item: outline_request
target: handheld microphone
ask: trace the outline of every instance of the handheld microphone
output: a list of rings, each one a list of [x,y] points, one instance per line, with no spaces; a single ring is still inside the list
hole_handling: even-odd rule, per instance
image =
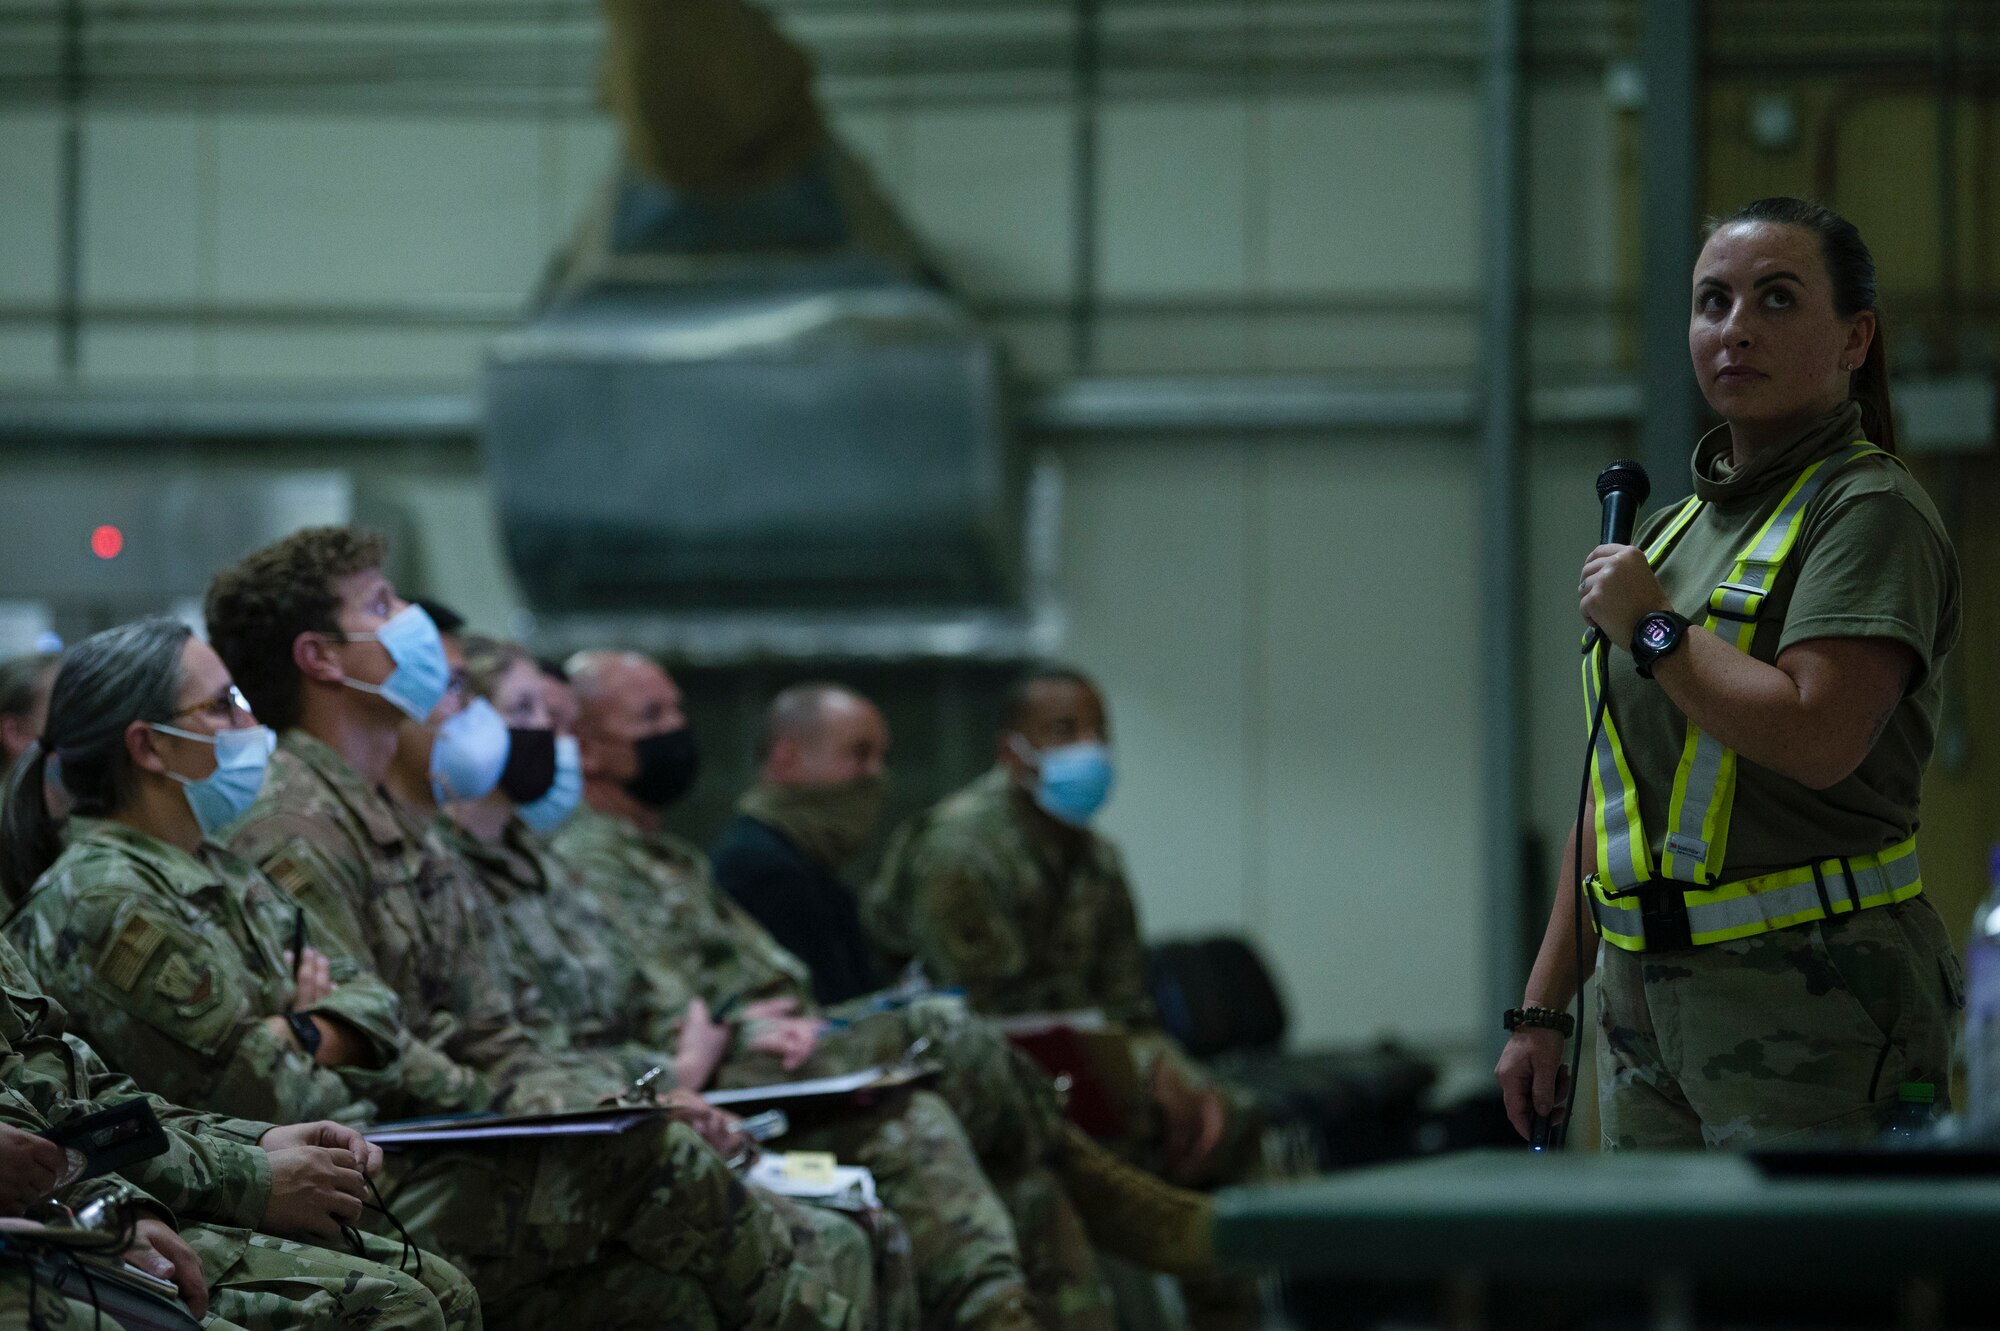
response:
[[[1638,512],[1650,495],[1650,480],[1642,464],[1632,460],[1621,460],[1608,465],[1596,479],[1596,491],[1602,505],[1601,544],[1626,545],[1630,543]]]
[[[1603,510],[1599,545],[1626,545],[1630,543],[1639,510],[1650,495],[1650,480],[1643,464],[1633,460],[1620,460],[1608,465],[1598,476],[1595,487]],[[1601,639],[1601,633],[1593,627],[1583,645],[1586,653],[1594,648]]]

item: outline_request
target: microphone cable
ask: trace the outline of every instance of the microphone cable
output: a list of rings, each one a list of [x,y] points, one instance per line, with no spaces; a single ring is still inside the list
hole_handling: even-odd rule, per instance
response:
[[[1598,653],[1604,680],[1593,715],[1588,738],[1573,839],[1573,882],[1576,899],[1572,931],[1576,980],[1574,999],[1576,1019],[1569,1062],[1570,1079],[1561,1123],[1550,1127],[1549,1146],[1565,1148],[1579,1087],[1581,1052],[1586,1022],[1585,978],[1582,960],[1585,934],[1584,917],[1589,905],[1583,870],[1583,845],[1596,747],[1607,711],[1609,696],[1609,642],[1598,632],[1585,651]]]

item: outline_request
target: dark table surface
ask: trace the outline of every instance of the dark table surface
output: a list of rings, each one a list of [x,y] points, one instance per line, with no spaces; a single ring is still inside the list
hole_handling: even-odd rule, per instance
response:
[[[1216,1244],[1224,1259],[1245,1267],[1278,1267],[1297,1274],[1356,1279],[1425,1280],[1483,1273],[1513,1280],[1576,1276],[1586,1267],[1602,1279],[1643,1281],[1658,1273],[1772,1285],[1892,1281],[1918,1275],[1945,1280],[2000,1271],[2000,1177],[1768,1177],[1744,1157],[1719,1154],[1539,1154],[1511,1151],[1467,1153],[1364,1169],[1301,1183],[1231,1190],[1217,1195]]]

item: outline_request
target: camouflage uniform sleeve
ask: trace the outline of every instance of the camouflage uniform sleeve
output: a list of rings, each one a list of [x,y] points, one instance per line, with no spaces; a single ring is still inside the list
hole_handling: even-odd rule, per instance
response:
[[[335,949],[350,959],[373,956],[369,934],[353,903],[365,899],[369,886],[364,862],[358,859],[337,828],[326,821],[280,811],[238,826],[231,838],[230,851],[257,866],[276,885],[306,909],[311,943],[332,956]]]
[[[50,1127],[49,1121],[28,1100],[0,1097],[0,1124],[39,1135]],[[181,1223],[172,1209],[126,1177],[134,1192],[133,1203],[141,1209],[151,1209],[171,1226],[178,1229]],[[19,1058],[0,1041],[0,1077],[6,1078],[2,1084],[12,1087],[18,1074],[15,1067]],[[69,1200],[72,1189],[64,1189],[55,1194],[59,1200]],[[174,1149],[175,1135],[169,1133],[170,1150]]]
[[[566,1032],[542,1015],[516,1009],[511,992],[512,959],[495,909],[474,913],[474,936],[465,941],[469,952],[456,961],[464,985],[457,1032],[448,1048],[457,1058],[481,1070],[495,1086],[496,1097],[509,1112],[540,1112],[591,1105],[601,1095],[624,1090],[634,1076],[629,1059],[610,1051],[581,1051],[570,1046]]]
[[[1099,886],[1103,898],[1099,905],[1101,917],[1090,988],[1108,1017],[1138,1032],[1158,1026],[1146,976],[1145,954],[1135,907],[1123,869],[1114,851],[1101,847],[1101,853],[1106,857]]]
[[[1000,905],[1007,873],[971,842],[946,836],[941,828],[911,840],[897,871],[904,877],[908,912],[906,926],[916,954],[934,983],[962,986],[974,1010],[989,1009],[1027,965],[1026,946],[1009,913]]]
[[[542,1051],[537,1058],[510,1067],[501,1083],[502,1108],[511,1113],[540,1113],[592,1107],[606,1097],[624,1093],[638,1076],[663,1061],[657,1054],[625,1046],[596,1050]],[[671,1067],[654,1086],[661,1090],[672,1088]]]
[[[108,1060],[169,1100],[274,1122],[296,1122],[322,1118],[365,1119],[371,1106],[358,1102],[339,1076],[269,1029],[257,998],[238,983],[239,970],[213,955],[213,941],[192,929],[178,915],[131,888],[106,887],[84,891],[65,901],[61,929],[54,932],[44,911],[16,920],[13,933],[31,959],[43,988],[75,1013],[85,1014],[84,1026],[98,1051]],[[31,923],[31,937],[23,941],[20,926]]]
[[[109,1071],[88,1044],[62,1032],[67,1015],[59,1002],[42,994],[16,949],[0,938],[0,1033],[0,1084],[9,1094],[0,1097],[0,1109],[25,1110],[47,1123],[59,1123],[145,1094],[127,1078]],[[267,1208],[271,1183],[268,1159],[256,1144],[271,1125],[196,1113],[146,1095],[167,1132],[170,1150],[164,1155],[135,1166],[124,1175],[169,1208],[227,1225],[252,1227]]]
[[[337,1019],[364,1039],[367,1062],[328,1070],[344,1083],[353,1096],[383,1106],[399,1100],[406,1080],[403,1058],[412,1041],[404,1023],[402,1002],[392,989],[357,959],[332,928],[321,934],[313,932],[312,923],[319,917],[285,886],[266,876],[263,886],[267,892],[255,909],[255,926],[289,950],[297,910],[307,911],[307,946],[324,954],[335,989],[308,1011]],[[313,852],[297,844],[273,861],[292,883],[309,888],[301,863]],[[316,1116],[344,1117],[330,1113]]]
[[[415,1029],[394,989],[368,966],[368,937],[351,905],[367,887],[356,874],[341,867],[354,863],[327,840],[340,835],[317,821],[278,812],[238,828],[231,842],[234,853],[256,863],[281,894],[306,909],[310,945],[325,953],[341,990],[325,1005],[373,1039],[392,1042],[395,1061],[378,1069],[343,1068],[341,1076],[354,1092],[375,1101],[388,1114],[431,1114],[480,1111],[492,1108],[496,1092],[486,1077],[448,1052],[460,1029],[453,1014],[440,1012]]]
[[[129,1167],[121,1175],[179,1216],[235,1227],[255,1228],[269,1202],[271,1179],[268,1157],[255,1143],[271,1125],[195,1113],[143,1092],[127,1078],[109,1072],[86,1044],[66,1036],[66,1066],[58,1070],[47,1055],[27,1059],[9,1047],[0,1058],[0,1083],[16,1094],[0,1101],[0,1120],[26,1126],[36,1117],[44,1124],[60,1123],[142,1096],[151,1103],[165,1130],[169,1148],[165,1154]],[[72,1094],[71,1070],[81,1079],[82,1095]]]

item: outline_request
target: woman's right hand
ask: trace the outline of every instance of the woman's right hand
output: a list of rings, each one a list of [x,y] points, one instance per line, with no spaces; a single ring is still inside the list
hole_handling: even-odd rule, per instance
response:
[[[268,1151],[272,1180],[270,1197],[259,1228],[275,1235],[333,1241],[339,1239],[341,1224],[352,1224],[362,1215],[365,1181],[352,1153],[346,1149],[309,1145],[280,1147]]]
[[[1533,1118],[1538,1114],[1549,1117],[1551,1126],[1561,1125],[1565,1118],[1570,1073],[1564,1059],[1564,1037],[1555,1030],[1544,1027],[1521,1027],[1513,1032],[1494,1070],[1509,1121],[1524,1140],[1531,1136]]]

